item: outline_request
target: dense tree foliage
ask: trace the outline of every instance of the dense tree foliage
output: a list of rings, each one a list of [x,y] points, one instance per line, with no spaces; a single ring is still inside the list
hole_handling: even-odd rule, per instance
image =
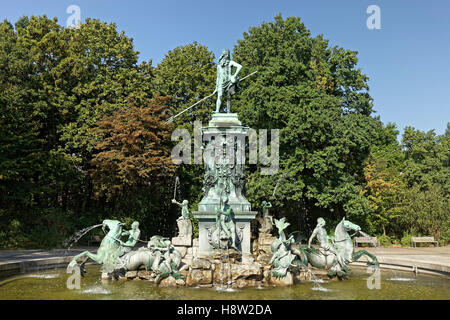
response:
[[[253,128],[280,129],[280,170],[277,176],[261,176],[258,169],[252,171],[249,178],[249,197],[254,204],[273,197],[280,214],[289,216],[292,221],[300,222],[293,227],[311,229],[318,215],[326,217],[361,214],[365,209],[365,200],[360,193],[363,180],[363,162],[367,158],[372,143],[377,136],[378,121],[372,117],[372,100],[368,93],[367,77],[356,66],[356,53],[339,47],[329,47],[328,42],[320,35],[313,38],[299,18],[291,17],[284,20],[281,16],[276,16],[274,21],[250,28],[234,49],[234,59],[243,65],[243,72],[248,73],[258,69],[257,77],[243,84],[243,90],[237,105],[238,111],[245,124]],[[273,195],[274,186],[278,183],[278,187]]]
[[[176,115],[199,100],[211,94],[215,87],[215,73],[214,54],[204,46],[195,42],[188,45],[178,47],[168,52],[164,58],[155,70],[155,83],[156,91],[161,95],[171,97],[168,103],[172,115]],[[185,127],[191,130],[194,120],[208,122],[212,111],[211,104],[212,98],[174,119],[174,122],[177,127]]]
[[[382,131],[382,138],[372,146],[371,154],[366,162],[365,171],[365,183],[364,194],[367,198],[370,206],[364,217],[368,231],[374,234],[381,233],[385,236],[387,242],[403,239],[402,243],[407,245],[411,235],[432,235],[446,243],[450,238],[450,217],[448,184],[450,180],[449,166],[450,150],[448,134],[438,136],[432,131],[426,133],[411,127],[405,128],[401,145],[397,140],[398,132],[393,124],[388,124]]]
[[[14,28],[7,20],[0,24],[0,152],[1,224],[15,232],[2,232],[0,239],[3,245],[54,245],[59,238],[90,221],[97,221],[103,215],[115,215],[113,204],[95,200],[89,173],[94,146],[99,142],[95,129],[98,120],[127,105],[130,97],[140,106],[152,96],[153,69],[150,63],[137,64],[138,52],[134,50],[132,39],[116,31],[116,25],[88,19],[76,29],[62,27],[54,20],[44,16],[19,19]],[[13,233],[28,235],[18,243],[9,243]]]
[[[195,119],[207,123],[214,108],[215,98],[208,99],[170,124],[164,121],[214,91],[215,83],[214,54],[206,47],[196,42],[170,50],[158,66],[153,67],[151,61],[139,63],[132,39],[116,29],[116,25],[88,19],[77,28],[63,28],[56,20],[43,17],[22,17],[14,25],[7,21],[0,23],[0,226],[0,247],[44,247],[57,246],[74,231],[97,223],[105,218],[118,218],[129,223],[136,219],[140,221],[144,239],[155,234],[175,236],[178,208],[169,201],[174,195],[174,180],[177,175],[182,183],[175,195],[177,200],[188,199],[193,211],[202,195],[203,165],[174,165],[169,157],[173,144],[170,138],[173,128],[186,128],[192,133]],[[276,16],[273,21],[250,28],[236,44],[232,58],[243,65],[241,77],[258,70],[256,75],[241,83],[241,93],[234,98],[232,107],[245,125],[254,129],[280,129],[280,171],[275,175],[260,175],[261,164],[248,166],[247,198],[257,210],[262,200],[271,200],[275,217],[286,216],[294,229],[308,236],[318,216],[325,217],[330,232],[342,215],[361,225],[364,231],[381,237],[386,244],[397,240],[407,245],[410,235],[431,235],[445,243],[450,239],[449,193],[450,189],[450,124],[443,136],[406,127],[400,141],[395,123],[384,125],[373,113],[367,77],[357,66],[357,52],[331,45],[320,35],[313,37],[299,18]]]
[[[214,54],[206,47],[195,42],[194,43],[178,47],[168,52],[162,61],[155,69],[155,90],[159,95],[170,96],[168,103],[171,115],[175,116],[198,101],[208,96],[214,91],[215,85],[216,67],[214,61]],[[182,183],[176,195],[188,199],[191,210],[196,210],[197,204],[201,199],[203,179],[203,166],[197,164],[179,166],[176,173]],[[193,108],[175,118],[173,122],[176,128],[188,129],[193,138],[193,129],[194,121],[200,121],[205,125],[210,119],[214,99],[210,98],[202,102]],[[194,233],[197,229],[197,225],[194,221]]]

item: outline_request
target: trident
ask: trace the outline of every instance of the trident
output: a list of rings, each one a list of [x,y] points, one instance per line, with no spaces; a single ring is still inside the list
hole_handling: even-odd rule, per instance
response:
[[[192,105],[188,107],[179,113],[171,117],[167,120],[166,119],[166,123],[170,123],[171,122],[177,117],[189,110],[200,103],[201,102],[209,98],[215,94],[213,93],[203,98]],[[240,79],[240,81],[242,81],[254,74],[258,72],[259,71],[255,71]]]

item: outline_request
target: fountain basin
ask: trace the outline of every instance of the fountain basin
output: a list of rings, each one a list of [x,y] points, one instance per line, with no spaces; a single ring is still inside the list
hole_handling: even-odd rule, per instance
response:
[[[71,274],[67,274],[65,268],[22,274],[0,280],[0,299],[69,299],[73,300],[78,299],[147,299],[208,300],[215,299],[226,300],[230,299],[257,300],[265,299],[280,300],[329,299],[361,300],[368,299],[384,300],[433,299],[449,300],[450,280],[428,275],[415,275],[411,272],[388,270],[381,269],[381,289],[367,289],[367,277],[366,268],[353,267],[350,279],[343,281],[324,281],[321,285],[324,290],[315,290],[316,286],[313,282],[306,281],[289,287],[258,287],[235,290],[217,290],[213,288],[180,286],[167,288],[159,287],[150,281],[103,281],[99,278],[100,266],[96,265],[90,265],[86,267],[88,272],[85,277],[81,279],[81,289],[68,290],[65,283]]]

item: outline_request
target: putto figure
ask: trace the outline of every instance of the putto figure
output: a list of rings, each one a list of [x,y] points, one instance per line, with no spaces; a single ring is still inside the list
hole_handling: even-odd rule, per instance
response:
[[[121,236],[125,236],[128,235],[128,238],[126,242],[121,242],[121,248],[122,252],[121,255],[130,252],[139,240],[140,234],[139,223],[138,221],[134,221],[131,226],[131,230],[122,232]]]
[[[183,238],[187,237],[191,238],[192,234],[192,225],[190,220],[189,217],[188,200],[183,200],[182,204],[178,202],[174,199],[172,199],[172,203],[176,204],[181,207],[181,215],[177,220],[178,227],[179,229],[179,233],[178,237]]]
[[[214,112],[219,113],[222,102],[222,98],[225,92],[227,99],[227,113],[231,113],[231,95],[235,94],[239,90],[238,85],[239,81],[238,74],[242,67],[241,65],[231,60],[230,56],[230,52],[228,49],[224,49],[219,59],[219,62],[217,66],[217,72],[216,87],[213,94],[217,93],[216,111]],[[232,74],[232,67],[236,68],[235,74]]]

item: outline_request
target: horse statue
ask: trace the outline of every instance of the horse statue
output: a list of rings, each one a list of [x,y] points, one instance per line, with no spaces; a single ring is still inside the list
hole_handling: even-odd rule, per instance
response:
[[[327,252],[322,249],[309,248],[307,245],[293,251],[299,258],[306,267],[309,264],[315,268],[329,270],[328,276],[332,277],[337,276],[340,278],[346,277],[348,269],[347,264],[358,260],[361,256],[365,255],[369,257],[368,264],[378,266],[379,262],[375,256],[365,250],[354,251],[353,243],[349,232],[354,231],[354,235],[362,229],[359,226],[343,218],[336,227],[334,237],[331,237],[332,245],[335,253]],[[343,262],[342,267],[339,261],[339,260]],[[337,258],[336,254],[341,256]]]
[[[103,220],[103,231],[107,226],[110,230],[103,239],[95,255],[87,250],[75,256],[67,267],[72,267],[78,264],[78,260],[85,257],[85,259],[80,266],[82,276],[85,272],[84,265],[89,258],[102,265],[102,271],[106,273],[118,273],[123,274],[129,271],[135,271],[143,267],[147,270],[153,271],[156,275],[155,283],[159,283],[164,278],[170,275],[180,279],[181,275],[178,271],[181,263],[182,256],[180,252],[176,250],[168,239],[160,236],[153,236],[148,243],[147,248],[144,247],[124,253],[120,237],[122,233],[122,228],[124,224],[116,220]]]
[[[86,258],[81,264],[82,270],[84,270],[83,266],[89,258],[102,265],[103,265],[103,272],[110,272],[114,271],[115,263],[121,252],[120,238],[121,236],[124,223],[116,220],[111,220],[107,219],[103,221],[103,230],[105,233],[105,228],[108,227],[109,231],[102,240],[96,254],[92,253],[88,251],[84,251],[73,258],[67,267],[73,267],[78,264],[78,260],[84,257]]]

